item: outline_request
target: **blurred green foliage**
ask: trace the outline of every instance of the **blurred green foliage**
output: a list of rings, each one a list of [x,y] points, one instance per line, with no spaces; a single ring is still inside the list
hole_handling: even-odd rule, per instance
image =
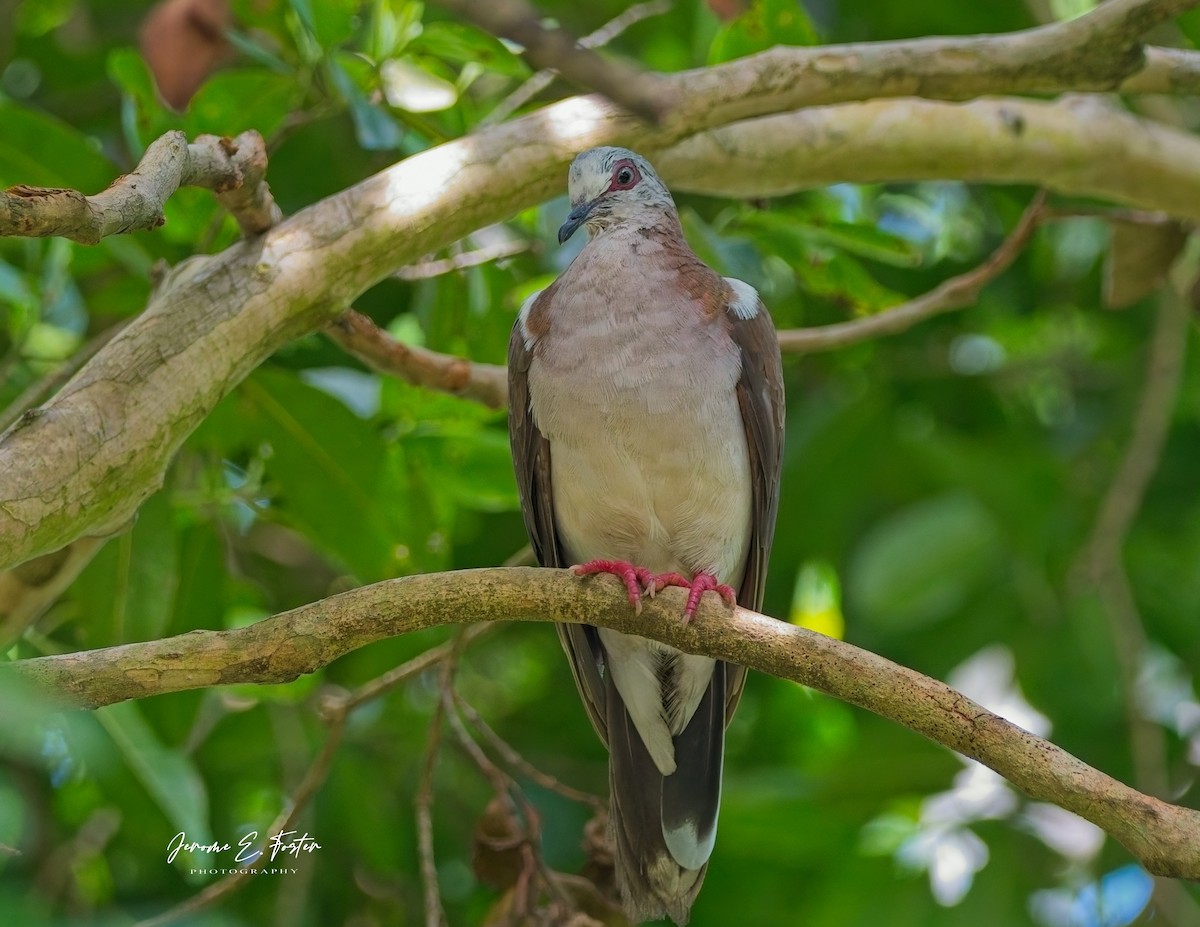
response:
[[[1109,312],[1098,297],[1108,231],[1097,218],[1049,226],[972,310],[932,320],[905,334],[786,363],[789,407],[783,497],[765,611],[832,632],[937,678],[958,678],[1040,718],[1053,740],[1126,782],[1134,777],[1116,642],[1095,598],[1068,578],[1129,435],[1156,301]],[[524,545],[502,413],[374,376],[316,334],[290,345],[234,390],[189,440],[131,532],[112,540],[12,657],[96,647],[208,628],[234,627],[352,586],[404,573],[500,564]],[[205,82],[184,113],[166,108],[135,45],[149,3],[106,0],[0,2],[0,182],[100,190],[166,129],[231,134],[254,127],[269,139],[271,187],[287,212],[308,205],[407,155],[472,130],[531,73],[510,46],[410,0],[236,0],[232,59]],[[1139,918],[1145,881],[1121,848],[1066,820],[1042,828],[1044,813],[940,748],[898,727],[787,683],[755,677],[730,731],[720,840],[692,924],[1117,926]],[[51,715],[7,693],[0,780],[0,923],[124,925],[185,899],[213,879],[164,860],[171,836],[232,842],[276,817],[324,740],[313,706],[321,686],[357,686],[447,637],[431,631],[373,645],[292,686],[195,691],[73,716]],[[883,309],[979,262],[1013,223],[1032,191],[940,183],[840,186],[761,203],[679,197],[686,232],[706,261],[759,287],[781,328],[834,322]],[[260,878],[190,924],[408,924],[422,920],[413,807],[437,682],[425,675],[353,714],[327,781],[298,822],[322,847],[294,862],[299,875]],[[146,303],[153,264],[227,247],[238,231],[207,192],[183,189],[169,203],[165,227],[82,247],[58,240],[0,240],[0,409]],[[1191,358],[1163,461],[1128,543],[1127,559],[1150,645],[1140,702],[1166,739],[1165,765],[1176,800],[1195,805],[1200,719],[1193,673],[1200,660],[1200,504],[1194,486],[1200,446],[1200,366]],[[1024,4],[758,1],[741,19],[723,23],[702,2],[686,0],[628,29],[611,47],[648,67],[676,70],[734,58],[774,45],[1003,31],[1033,24]],[[406,342],[500,363],[517,305],[570,259],[552,240],[565,207],[561,198],[474,236],[454,251],[514,244],[517,256],[417,282],[387,279],[356,306]],[[459,690],[531,763],[578,787],[605,791],[605,756],[584,717],[554,636],[544,627],[508,626],[470,648],[459,672]],[[451,924],[480,923],[495,896],[470,875],[471,830],[492,793],[474,765],[449,745],[437,765],[434,816],[439,877]],[[586,809],[531,784],[550,866],[577,869]],[[602,26],[627,4],[546,0],[538,7],[580,35]]]

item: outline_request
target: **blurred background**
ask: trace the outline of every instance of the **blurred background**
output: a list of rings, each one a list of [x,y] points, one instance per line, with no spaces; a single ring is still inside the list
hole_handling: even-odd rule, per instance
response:
[[[1200,717],[1194,674],[1200,663],[1200,362],[1188,356],[1178,385],[1150,399],[1172,410],[1159,464],[1123,546],[1131,599],[1118,608],[1095,580],[1089,539],[1135,431],[1152,334],[1166,314],[1157,283],[1183,238],[1176,230],[1109,222],[1093,202],[1051,199],[1069,217],[1047,225],[973,308],[834,352],[785,358],[789,410],[781,508],[764,612],[853,642],[948,683],[1122,781],[1196,807]],[[108,542],[62,598],[6,652],[12,659],[245,624],[351,587],[403,574],[502,564],[525,546],[503,412],[374,374],[319,333],[290,344],[235,389],[190,437],[131,531]],[[429,5],[403,0],[192,0],[159,4],[109,0],[0,0],[0,183],[102,190],[167,129],[228,135],[255,128],[268,140],[272,191],[290,213],[411,154],[575,91],[557,81],[522,99],[531,71],[513,48]],[[1152,880],[1096,828],[1054,807],[1028,801],[997,776],[898,726],[793,684],[755,675],[729,732],[720,838],[692,924],[1094,927],[1200,923],[1196,888],[1173,886],[1151,903]],[[8,712],[0,739],[0,923],[127,925],[184,901],[221,877],[194,874],[196,855],[164,859],[172,835],[228,843],[277,819],[325,741],[321,693],[361,685],[451,636],[440,629],[371,645],[290,686],[201,689],[69,716]],[[834,186],[763,202],[678,196],[687,238],[710,265],[758,286],[780,329],[833,323],[882,311],[982,262],[1014,224],[1034,190],[944,182]],[[257,876],[186,925],[383,925],[424,923],[415,808],[440,687],[436,668],[357,708],[296,826],[320,843],[287,877]],[[0,410],[42,395],[146,304],[156,267],[233,244],[238,229],[208,191],[184,187],[167,203],[164,227],[82,246],[62,240],[0,240]],[[1010,31],[1088,10],[1087,0],[995,4],[677,0],[635,13],[605,47],[651,70],[697,68],[774,46]],[[501,364],[517,307],[569,263],[579,242],[559,249],[553,236],[568,207],[561,196],[393,275],[354,304],[401,342]],[[531,765],[578,789],[606,793],[605,754],[586,720],[555,636],[545,625],[498,627],[462,651],[455,689]],[[478,764],[444,733],[428,802],[438,880],[450,924],[504,923],[500,893],[472,870],[475,828],[495,789]],[[546,865],[570,873],[586,864],[581,835],[593,809],[513,771],[541,818]],[[627,2],[538,0],[538,10],[582,37],[623,16]],[[1121,101],[1190,128],[1194,101]],[[1200,29],[1193,14],[1154,39],[1190,48]]]

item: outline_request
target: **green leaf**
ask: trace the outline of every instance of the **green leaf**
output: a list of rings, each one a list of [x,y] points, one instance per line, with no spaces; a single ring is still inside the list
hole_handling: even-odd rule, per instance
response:
[[[350,39],[358,26],[358,11],[361,5],[360,0],[321,0],[314,4],[309,0],[289,0],[290,6],[295,10],[301,21],[323,49],[333,49]]]
[[[0,98],[0,188],[20,184],[51,187],[69,187],[90,195],[103,190],[118,174],[117,168],[88,136],[54,117],[25,105]]]
[[[399,147],[403,139],[402,130],[395,120],[383,109],[370,101],[366,94],[338,61],[330,60],[327,64],[331,80],[349,107],[359,144],[366,150],[391,150]]]
[[[212,842],[207,791],[203,780],[191,759],[180,750],[165,747],[145,718],[135,702],[124,702],[97,709],[95,715],[151,798],[176,830],[186,832],[189,841],[205,844]],[[181,855],[177,859],[177,866],[186,865]]]
[[[337,399],[283,371],[267,369],[258,371],[238,389],[243,419],[257,438],[268,443],[265,477],[268,487],[277,490],[271,508],[299,528],[317,545],[341,561],[363,582],[393,576],[405,569],[403,552],[397,550],[421,532],[408,518],[407,488],[399,473],[385,465],[385,448],[376,430]]]
[[[0,261],[0,306],[6,305],[20,312],[10,323],[15,335],[18,329],[23,328],[23,324],[14,324],[33,317],[37,310],[38,302],[25,274],[5,262]]]
[[[26,35],[39,36],[52,32],[68,21],[75,9],[75,0],[37,0],[37,2],[27,2],[16,4],[16,26],[18,31]]]
[[[172,628],[174,594],[179,580],[180,561],[169,493],[159,492],[150,497],[140,508],[134,526],[105,545],[72,586],[83,627],[87,627],[88,643],[93,646],[153,639],[161,636]]]
[[[122,126],[126,143],[134,154],[140,156],[149,143],[169,130],[182,128],[182,117],[170,110],[159,97],[153,76],[141,55],[133,48],[119,48],[110,52],[107,61],[108,75],[122,93]]]
[[[427,23],[420,34],[408,47],[413,51],[419,51],[458,63],[476,63],[493,72],[517,79],[527,78],[531,72],[525,62],[498,39],[470,25],[443,21]]]
[[[873,314],[904,301],[902,296],[879,283],[855,258],[843,252],[823,249],[811,249],[792,264],[799,286],[811,293],[844,304],[855,314],[864,315]]]
[[[935,624],[954,615],[1000,564],[1001,538],[991,514],[973,497],[956,490],[908,507],[873,527],[860,543],[851,563],[848,583],[853,615],[882,627],[910,629]]]
[[[753,229],[761,229],[782,237],[792,236],[814,245],[828,245],[874,260],[900,267],[915,267],[921,263],[922,255],[918,246],[913,242],[870,225],[822,219],[782,212],[754,211],[740,217],[738,224]]]
[[[470,434],[462,436],[447,436],[438,440],[435,452],[442,467],[440,471],[439,490],[444,491],[459,505],[476,510],[497,512],[516,510],[519,505],[513,473],[512,457],[507,433],[497,429],[472,429]]]
[[[209,78],[199,89],[188,105],[184,124],[190,140],[203,132],[231,137],[249,129],[256,129],[265,137],[270,137],[279,127],[299,100],[300,89],[292,75],[257,68],[222,71]]]
[[[715,64],[763,51],[778,45],[807,46],[818,44],[818,36],[803,6],[796,0],[754,0],[750,8],[736,19],[719,30],[709,49],[708,64]]]

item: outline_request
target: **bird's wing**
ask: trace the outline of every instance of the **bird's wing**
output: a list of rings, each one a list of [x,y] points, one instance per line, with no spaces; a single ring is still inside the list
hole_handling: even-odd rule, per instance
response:
[[[509,428],[516,480],[526,528],[537,560],[544,567],[566,567],[567,563],[555,524],[552,486],[550,445],[533,420],[529,397],[528,374],[533,354],[528,334],[524,326],[526,314],[524,309],[511,332],[508,355],[509,400]],[[605,684],[603,677],[604,653],[595,627],[575,624],[555,624],[587,712],[602,742],[608,744]],[[532,296],[526,307],[535,307],[538,300],[552,298],[552,288]]]
[[[727,278],[736,294],[728,309],[729,332],[741,355],[741,375],[737,385],[737,397],[747,438],[752,484],[751,537],[746,565],[738,595],[739,605],[759,611],[762,607],[767,569],[775,528],[784,434],[784,390],[778,341],[769,313],[752,288],[742,282]],[[726,724],[732,716],[744,686],[745,668],[729,664],[726,685]],[[753,312],[749,306],[752,293]]]

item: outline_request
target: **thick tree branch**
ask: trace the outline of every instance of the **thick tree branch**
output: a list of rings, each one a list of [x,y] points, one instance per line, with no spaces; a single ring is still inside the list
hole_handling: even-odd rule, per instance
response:
[[[232,139],[206,135],[189,145],[183,132],[172,131],[152,143],[134,171],[117,179],[105,190],[90,197],[73,190],[16,186],[0,193],[0,235],[57,236],[92,245],[106,236],[163,225],[163,204],[183,184],[213,189],[222,203],[235,217],[245,234],[258,234],[281,217],[265,181],[267,160],[262,136],[251,130]]]
[[[658,159],[668,182],[679,188],[756,195],[843,180],[913,179],[931,176],[1040,183],[1055,190],[1102,197],[1188,219],[1200,219],[1200,140],[1103,107],[992,100],[959,106],[907,100],[829,108],[746,122],[669,149],[678,136],[844,91],[837,82],[781,83],[774,51],[711,69],[729,80],[714,89],[706,72],[673,76],[682,93],[671,128],[659,130],[629,118],[601,99],[573,98],[520,119],[421,153],[299,213],[252,240],[178,267],[142,314],[42,408],[25,416],[0,438],[0,569],[63,546],[78,536],[107,534],[128,520],[159,483],[175,449],[218,400],[278,346],[331,321],[356,296],[395,269],[562,190],[564,167],[578,150],[600,143],[629,144]],[[1006,40],[1020,59],[1034,43],[1048,58],[1039,65],[1031,58],[1021,74],[1041,73],[1038,88],[1065,78],[1059,49],[1044,45],[1046,33],[1036,30],[1005,37],[931,41],[959,52],[912,60],[912,49],[927,48],[927,40],[883,46],[776,50],[840,68],[901,57],[933,82],[916,90],[999,89],[1013,72],[976,54],[1003,55]],[[1087,16],[1050,29],[1071,28],[1059,38],[1125,47],[1132,27],[1192,4],[1113,0]],[[1113,57],[1098,53],[1067,58],[1080,70]],[[877,70],[871,90],[889,93],[909,88],[882,82]],[[955,84],[965,69],[979,79]]]
[[[1028,184],[1075,196],[1096,197],[1194,222],[1200,221],[1200,174],[1187,161],[1200,155],[1198,137],[1129,114],[1098,97],[1073,96],[1051,103],[997,97],[953,105],[916,99],[875,101],[814,108],[751,120],[699,134],[660,153],[656,162],[674,189],[711,195],[750,197],[782,195],[846,180],[866,183],[936,179]]]
[[[447,4],[466,18],[485,17],[484,27],[517,38],[513,28],[551,58],[540,63],[570,70],[579,82],[624,102],[635,112],[663,114],[669,100],[670,127],[660,131],[630,126],[621,109],[592,100],[590,110],[614,132],[631,131],[657,148],[696,132],[750,117],[808,106],[885,97],[911,96],[958,101],[990,93],[1044,93],[1127,89],[1131,92],[1200,92],[1200,54],[1158,48],[1148,55],[1140,40],[1150,28],[1196,5],[1200,0],[1109,0],[1082,17],[1011,34],[775,49],[719,66],[669,75],[636,72],[576,46],[564,32],[543,49],[537,36],[548,36],[521,0],[485,5],[449,0]],[[227,192],[223,200],[250,234],[264,230],[279,216],[261,175],[266,163],[260,136],[247,132],[232,141],[204,135],[189,147],[180,133],[169,133],[150,147],[137,170],[91,198],[74,191],[14,187],[0,195],[0,234],[59,235],[92,243],[109,234],[156,226],[162,223],[162,203],[180,184],[196,184]],[[595,75],[581,70],[584,61],[597,62]],[[538,34],[525,35],[524,26],[532,26]]]
[[[1016,33],[808,47],[779,47],[724,65],[674,75],[688,90],[668,123],[694,132],[697,119],[705,119],[704,128],[756,115],[816,105],[889,97],[914,96],[939,100],[964,100],[987,94],[1052,93],[1119,90],[1148,66],[1140,40],[1150,28],[1195,6],[1196,0],[1109,0],[1084,16]],[[1169,56],[1158,56],[1145,82],[1158,89],[1163,86],[1165,72],[1174,73],[1177,86],[1187,85],[1187,70],[1168,67]]]
[[[848,644],[742,609],[732,612],[715,597],[706,598],[692,624],[679,621],[683,593],[665,590],[635,616],[616,582],[577,578],[568,571],[504,568],[411,576],[353,590],[233,631],[196,631],[163,640],[16,662],[0,668],[0,681],[22,676],[45,689],[48,697],[90,707],[168,692],[239,682],[274,683],[290,681],[372,641],[437,625],[502,620],[583,622],[650,637],[691,653],[704,653],[807,685],[886,717],[992,768],[1035,799],[1053,802],[1097,824],[1119,841],[1153,874],[1200,879],[1200,813],[1145,796],[1092,768],[1066,752],[987,711],[944,684]]]
[[[1143,68],[1122,82],[1120,90],[1125,93],[1196,94],[1200,89],[1200,54],[1194,51],[1159,47],[1146,47],[1145,52],[1145,63]]]

